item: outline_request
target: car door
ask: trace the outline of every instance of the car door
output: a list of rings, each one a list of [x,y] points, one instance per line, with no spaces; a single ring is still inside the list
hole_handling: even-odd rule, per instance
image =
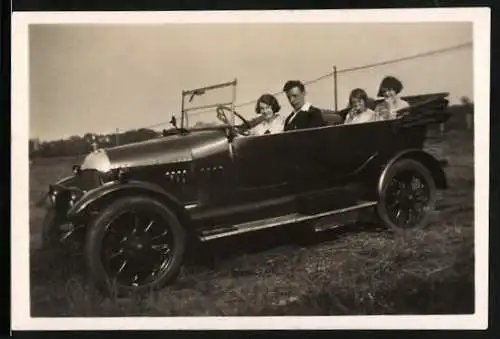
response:
[[[281,153],[283,157],[288,159],[288,171],[286,172],[287,178],[291,191],[295,193],[303,193],[310,190],[314,190],[323,186],[322,183],[331,172],[331,167],[322,144],[322,138],[323,132],[319,129],[315,128],[311,129],[297,130],[285,132],[283,136],[283,149]]]
[[[319,189],[334,183],[342,183],[343,178],[347,177],[380,152],[387,148],[391,133],[390,125],[385,122],[376,122],[372,123],[331,126],[287,132],[285,143],[287,148],[284,152],[292,161],[294,170],[289,180],[297,190]]]
[[[259,136],[239,136],[234,139],[231,144],[232,157],[234,166],[236,186],[240,193],[248,197],[265,195],[268,197],[285,194],[288,181],[287,174],[289,160],[285,152],[286,146],[284,133],[278,134],[270,134]]]

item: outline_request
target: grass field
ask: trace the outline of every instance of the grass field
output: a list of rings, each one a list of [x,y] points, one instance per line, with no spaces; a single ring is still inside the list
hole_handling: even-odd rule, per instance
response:
[[[443,140],[430,142],[429,149],[433,152],[438,152],[449,160],[449,166],[446,170],[451,188],[439,196],[438,206],[439,216],[427,229],[413,232],[402,239],[373,225],[357,225],[343,231],[319,233],[305,243],[298,240],[296,231],[289,229],[274,230],[211,243],[197,249],[196,257],[189,260],[176,282],[158,292],[126,299],[106,299],[96,293],[87,282],[79,258],[54,258],[53,253],[37,249],[42,212],[34,203],[49,183],[70,173],[74,159],[37,159],[30,168],[31,292],[31,316],[136,316],[307,315],[409,314],[474,313],[474,200],[473,135],[467,132],[450,131]]]

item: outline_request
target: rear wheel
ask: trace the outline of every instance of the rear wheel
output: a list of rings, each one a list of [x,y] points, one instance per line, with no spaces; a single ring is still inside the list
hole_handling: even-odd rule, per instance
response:
[[[115,293],[140,292],[160,288],[175,278],[180,270],[186,246],[186,233],[175,213],[158,200],[146,196],[123,197],[108,206],[89,224],[85,248],[86,261],[91,275],[99,288],[109,293]]]
[[[424,165],[417,161],[412,159],[403,159],[398,161],[389,168],[383,181],[378,203],[377,208],[378,215],[380,219],[385,226],[397,231],[403,231],[416,228],[421,228],[427,225],[436,202],[436,186],[431,173]]]

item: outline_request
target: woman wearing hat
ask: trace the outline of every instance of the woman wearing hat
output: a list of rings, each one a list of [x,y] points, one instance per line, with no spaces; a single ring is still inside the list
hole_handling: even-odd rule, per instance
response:
[[[377,120],[382,120],[395,119],[399,116],[398,110],[409,107],[409,103],[399,97],[399,94],[403,88],[402,83],[396,78],[392,76],[387,76],[381,82],[377,96],[379,97],[383,97],[384,101],[376,106],[375,111],[377,116]]]

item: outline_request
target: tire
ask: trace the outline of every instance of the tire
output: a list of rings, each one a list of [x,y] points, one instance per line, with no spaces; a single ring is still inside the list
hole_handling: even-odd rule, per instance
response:
[[[175,213],[161,202],[148,196],[127,196],[119,199],[109,205],[94,219],[89,223],[85,245],[85,260],[91,277],[97,287],[106,294],[127,294],[131,292],[139,293],[159,289],[176,278],[180,270],[182,264],[186,246],[186,233]],[[139,274],[146,275],[149,265],[153,264],[154,260],[149,261],[149,254],[151,258],[159,256],[165,261],[160,266],[166,265],[155,274],[147,275],[150,280],[139,282]],[[162,239],[167,239],[169,251],[166,255],[155,249],[153,243],[158,236]],[[133,226],[129,226],[129,219],[124,217],[124,223],[114,222],[128,214],[135,215],[138,219],[134,219]],[[137,281],[133,283],[125,282],[124,271],[129,270],[128,276],[133,274],[135,268],[136,273],[132,279]],[[125,266],[122,271],[112,273],[115,261],[123,261],[120,266]],[[112,251],[115,244],[122,247],[110,255],[102,253],[104,251]],[[152,218],[152,227],[144,226],[146,218]],[[138,220],[137,225],[141,224],[141,229],[134,223]],[[109,238],[116,240],[110,242]],[[136,241],[133,246],[129,244]],[[162,257],[168,256],[168,260]]]
[[[421,162],[411,159],[403,159],[398,161],[389,168],[382,184],[382,188],[379,194],[379,200],[376,209],[379,219],[384,226],[397,232],[403,232],[410,229],[417,229],[425,227],[429,222],[431,214],[435,207],[436,199],[436,184],[430,171]],[[398,223],[397,215],[404,215],[406,206],[412,206],[412,204],[420,210],[416,219],[404,224]],[[406,174],[411,174],[412,178],[417,177],[423,185],[421,191],[414,189],[415,185],[409,184],[406,180],[400,180],[400,178],[406,178]],[[403,202],[397,204],[399,213],[392,209],[395,200]],[[420,196],[422,201],[417,202],[417,192],[421,192]],[[403,189],[400,189],[401,182],[405,182]],[[394,196],[403,197],[399,200],[393,197],[394,192]],[[398,189],[394,188],[398,185]],[[411,214],[406,212],[408,216]]]

